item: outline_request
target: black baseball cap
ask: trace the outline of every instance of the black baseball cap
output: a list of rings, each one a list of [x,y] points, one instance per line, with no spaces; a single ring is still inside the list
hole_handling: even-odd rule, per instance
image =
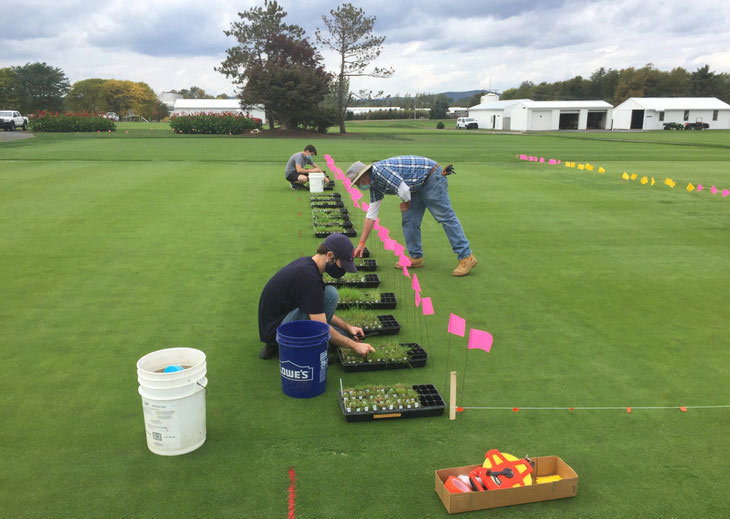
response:
[[[334,254],[336,258],[340,260],[342,268],[348,272],[358,272],[353,260],[354,246],[348,237],[340,233],[332,233],[324,240],[323,245]]]

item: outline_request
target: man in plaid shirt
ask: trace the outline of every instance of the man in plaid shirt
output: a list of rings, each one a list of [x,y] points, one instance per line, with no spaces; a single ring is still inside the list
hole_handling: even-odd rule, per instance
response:
[[[458,265],[452,273],[455,276],[465,276],[477,263],[459,220],[452,208],[448,193],[448,181],[446,176],[454,170],[449,166],[443,170],[437,162],[427,158],[418,156],[400,156],[387,159],[368,165],[358,162],[351,165],[345,176],[355,185],[370,190],[370,204],[362,231],[361,240],[355,251],[355,256],[362,256],[366,241],[373,227],[385,194],[396,194],[402,201],[400,205],[403,230],[412,268],[419,268],[423,266],[423,253],[421,239],[421,221],[427,208],[436,221],[442,224],[454,252],[458,257]],[[394,267],[401,268],[399,261]]]

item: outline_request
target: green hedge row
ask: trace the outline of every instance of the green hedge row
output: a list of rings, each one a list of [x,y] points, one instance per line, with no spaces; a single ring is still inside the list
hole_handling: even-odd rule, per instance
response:
[[[115,131],[116,127],[113,121],[100,116],[84,114],[70,114],[41,112],[29,118],[29,125],[32,131],[37,132],[100,132]]]
[[[171,116],[170,125],[175,133],[192,134],[240,134],[259,127],[261,121],[239,114],[224,114],[209,113],[205,114],[183,115]]]

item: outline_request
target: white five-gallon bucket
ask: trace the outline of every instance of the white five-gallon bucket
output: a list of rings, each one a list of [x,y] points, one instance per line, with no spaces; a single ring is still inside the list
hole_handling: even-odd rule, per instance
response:
[[[206,406],[205,401],[207,380],[206,375],[206,357],[203,352],[192,348],[169,348],[150,353],[142,357],[137,363],[139,390],[142,400],[147,442],[148,447],[153,453],[161,455],[179,455],[193,451],[202,445],[206,438]],[[176,365],[184,367],[181,371],[166,373],[162,371],[167,367]]]
[[[316,173],[310,173],[309,176],[310,192],[324,192],[324,173],[314,172]]]

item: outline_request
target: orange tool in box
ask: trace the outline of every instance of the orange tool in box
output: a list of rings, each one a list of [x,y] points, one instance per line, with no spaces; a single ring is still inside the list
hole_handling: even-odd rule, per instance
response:
[[[517,487],[520,486],[528,486],[532,484],[532,479],[531,475],[533,468],[530,462],[526,459],[519,459],[507,453],[502,453],[496,449],[491,449],[485,455],[485,460],[483,466],[472,470],[469,475],[472,484],[478,491]]]

